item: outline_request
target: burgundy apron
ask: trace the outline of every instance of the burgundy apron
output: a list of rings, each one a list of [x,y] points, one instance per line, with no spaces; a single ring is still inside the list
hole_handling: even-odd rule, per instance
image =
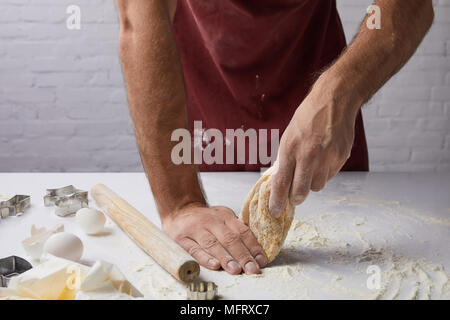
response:
[[[270,156],[270,129],[279,129],[280,138],[295,111],[307,94],[320,71],[334,61],[346,46],[345,37],[334,0],[178,0],[174,23],[176,39],[181,58],[187,90],[189,115],[192,135],[194,121],[202,121],[202,126],[205,130],[212,128],[219,129],[225,138],[227,129],[267,129],[268,150]],[[359,112],[355,126],[355,138],[351,155],[343,169],[351,171],[368,171],[368,155],[362,117]],[[260,163],[250,164],[248,154],[245,164],[208,164],[202,163],[199,167],[200,171],[252,171],[269,165]],[[224,140],[223,157],[225,163],[226,145]]]

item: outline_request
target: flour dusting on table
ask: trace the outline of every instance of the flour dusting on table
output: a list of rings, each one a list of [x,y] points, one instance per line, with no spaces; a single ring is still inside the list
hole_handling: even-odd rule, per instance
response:
[[[228,299],[375,299],[450,299],[449,276],[443,265],[439,263],[439,252],[432,253],[433,259],[411,255],[403,252],[420,245],[427,247],[427,242],[414,237],[414,228],[426,228],[427,224],[439,225],[444,232],[448,232],[446,219],[430,216],[403,206],[399,202],[378,201],[371,199],[344,197],[334,200],[326,200],[324,206],[339,206],[339,210],[319,212],[304,213],[301,207],[297,216],[303,216],[304,220],[294,219],[284,245],[278,257],[258,275],[244,275],[232,276],[223,271],[212,271],[201,268],[201,280],[214,281],[219,287],[219,298]],[[186,299],[186,288],[165,272],[152,260],[131,243],[126,250],[134,257],[127,262],[126,274],[136,287],[150,298],[165,299]],[[376,289],[369,289],[366,282],[371,274],[367,273],[368,267],[376,265],[380,270],[380,287]],[[390,231],[387,236],[379,237],[379,228],[385,228]],[[364,213],[366,208],[376,211],[376,215],[369,216]]]

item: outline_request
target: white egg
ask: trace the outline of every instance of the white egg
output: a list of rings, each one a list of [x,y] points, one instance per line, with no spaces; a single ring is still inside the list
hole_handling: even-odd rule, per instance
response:
[[[70,233],[64,232],[58,232],[50,237],[45,243],[44,247],[44,251],[58,257],[73,261],[79,261],[83,253],[83,244],[81,240],[76,236]]]
[[[83,208],[78,210],[76,214],[76,220],[79,225],[84,232],[89,235],[99,234],[103,229],[106,221],[105,215],[100,211],[94,209],[88,208]]]

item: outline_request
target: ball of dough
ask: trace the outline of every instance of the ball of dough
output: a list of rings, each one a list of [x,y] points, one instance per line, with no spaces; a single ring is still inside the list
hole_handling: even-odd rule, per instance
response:
[[[241,211],[241,219],[251,230],[264,250],[267,256],[269,262],[273,261],[280,251],[292,223],[295,211],[295,207],[293,207],[288,200],[281,216],[277,218],[272,217],[269,212],[269,207],[270,189],[273,169],[271,168],[265,172],[263,176],[259,179],[248,195]]]

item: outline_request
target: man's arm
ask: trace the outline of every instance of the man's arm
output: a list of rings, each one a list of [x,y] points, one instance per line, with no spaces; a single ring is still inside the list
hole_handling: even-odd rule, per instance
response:
[[[317,191],[322,190],[327,181],[336,175],[349,157],[354,137],[354,125],[357,113],[361,106],[393,75],[403,66],[416,50],[432,23],[434,15],[431,0],[379,0],[374,3],[381,8],[381,29],[369,30],[366,26],[367,16],[361,26],[358,35],[337,61],[321,75],[314,85],[310,93],[301,104],[294,115],[281,140],[279,154],[273,180],[269,205],[271,213],[277,218],[280,214],[288,198],[292,204],[297,205],[304,201],[310,190]]]
[[[185,92],[181,69],[172,33],[170,18],[164,1],[118,1],[118,7],[121,19],[120,42],[120,54],[125,80],[127,87],[130,112],[133,120],[136,137],[144,167],[148,176],[162,220],[180,207],[193,203],[205,204],[205,200],[199,186],[195,165],[175,165],[171,160],[171,150],[174,145],[170,140],[172,132],[179,128],[187,128],[187,114]]]
[[[171,151],[176,142],[171,142],[171,134],[175,129],[188,128],[186,99],[186,95],[181,65],[172,28],[171,17],[174,11],[173,1],[147,0],[116,0],[120,18],[120,54],[125,81],[127,86],[129,107],[142,160],[160,215],[164,230],[206,268],[216,269],[221,266],[230,273],[239,273],[243,270],[248,273],[259,273],[259,266],[264,266],[266,259],[263,250],[247,226],[238,220],[230,209],[223,207],[208,208],[198,181],[196,165],[192,164],[175,165],[171,158]]]
[[[431,26],[434,18],[434,12],[431,0],[411,0],[407,1],[397,0],[379,0],[374,3],[381,8],[381,29],[370,30],[366,26],[368,15],[364,20],[357,35],[352,43],[342,56],[329,70],[332,76],[336,76],[342,71],[343,81],[351,80],[350,84],[355,86],[353,91],[361,93],[360,98],[364,104],[375,92],[379,90],[386,81],[399,71],[414,53]]]

